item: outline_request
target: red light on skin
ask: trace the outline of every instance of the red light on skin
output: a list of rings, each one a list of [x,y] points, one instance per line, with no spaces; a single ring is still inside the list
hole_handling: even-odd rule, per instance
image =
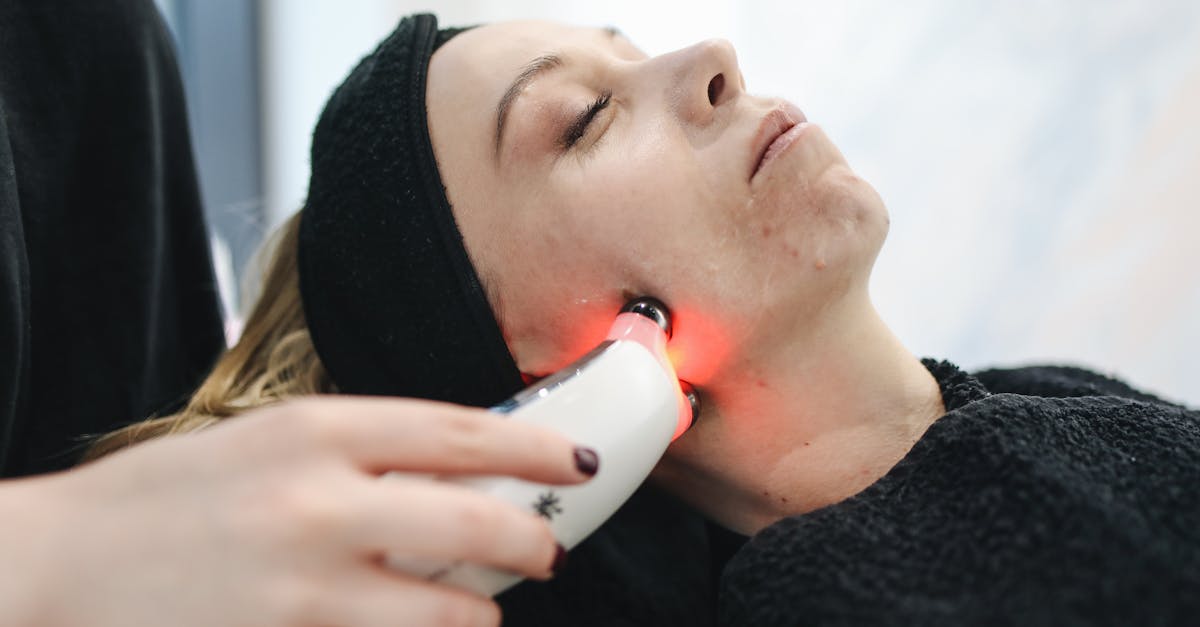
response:
[[[672,315],[673,334],[670,340],[653,321],[637,314],[626,313],[618,316],[607,337],[610,340],[634,340],[663,355],[679,379],[687,381],[696,386],[701,386],[713,380],[723,359],[727,357],[729,344],[716,330],[716,325],[701,317],[676,314]]]
[[[673,311],[673,336],[667,347],[668,358],[674,366],[678,377],[700,388],[713,381],[730,352],[730,342],[714,321],[685,308]]]
[[[731,351],[732,342],[713,319],[697,312],[694,307],[671,308],[673,336],[665,345],[665,355],[679,378],[701,389],[721,375],[720,370]],[[607,307],[596,307],[597,311],[584,312],[577,309],[566,315],[556,316],[544,323],[542,330],[561,340],[552,353],[555,357],[523,372],[527,385],[565,366],[592,349],[605,338],[614,339],[611,335],[615,321]],[[647,333],[661,333],[648,318]],[[653,342],[642,342],[653,347]]]
[[[686,351],[677,345],[669,345],[667,348],[667,355],[669,360],[677,372],[681,363],[686,363]]]

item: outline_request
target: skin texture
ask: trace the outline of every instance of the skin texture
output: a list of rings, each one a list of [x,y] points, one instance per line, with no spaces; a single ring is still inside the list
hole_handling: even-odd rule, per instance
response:
[[[716,39],[650,58],[619,34],[542,22],[514,22],[474,28],[447,42],[431,60],[427,91],[430,132],[444,182],[470,256],[485,283],[511,351],[522,371],[537,377],[563,366],[599,342],[618,308],[632,296],[654,295],[671,306],[676,327],[671,349],[680,377],[700,387],[706,409],[699,424],[673,444],[654,477],[716,521],[750,534],[776,519],[846,498],[883,476],[943,411],[935,381],[880,321],[866,292],[870,271],[888,230],[887,210],[871,186],[854,174],[837,148],[815,123],[752,176],[762,148],[756,138],[765,116],[786,103],[748,94],[731,44]],[[496,145],[497,103],[525,66],[546,53],[564,60],[526,85],[509,107],[502,141]],[[571,148],[563,140],[574,120],[607,93],[612,97]]]
[[[552,484],[578,483],[586,479],[574,462],[574,447],[559,435],[530,425],[496,420],[485,411],[421,401],[326,397],[264,408],[206,430],[143,443],[71,471],[0,484],[0,515],[6,522],[0,552],[13,567],[0,570],[0,602],[6,625],[133,627],[168,624],[181,626],[442,625],[497,625],[500,611],[492,600],[407,576],[381,566],[385,553],[448,561],[471,560],[546,580],[557,554],[553,536],[542,518],[464,487],[438,482],[379,480],[389,470],[443,475],[506,474]]]

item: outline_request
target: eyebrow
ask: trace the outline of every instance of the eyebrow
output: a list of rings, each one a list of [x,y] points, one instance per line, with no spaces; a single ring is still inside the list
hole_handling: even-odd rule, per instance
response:
[[[499,100],[497,108],[495,143],[495,155],[498,160],[507,118],[513,104],[529,85],[540,76],[554,69],[562,67],[568,63],[562,53],[556,52],[541,55],[524,66],[521,71]],[[613,26],[609,26],[602,29],[610,38],[614,39],[623,34]]]
[[[565,64],[562,54],[553,53],[539,56],[525,66],[500,99],[497,108],[497,118],[495,144],[497,158],[498,158],[506,120],[513,103],[528,86],[539,76],[553,69],[561,67]]]

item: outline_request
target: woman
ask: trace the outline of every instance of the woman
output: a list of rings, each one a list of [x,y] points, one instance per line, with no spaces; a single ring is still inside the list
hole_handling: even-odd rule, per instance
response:
[[[724,624],[1038,622],[1180,622],[1193,609],[1200,580],[1200,432],[1196,414],[1082,370],[1036,369],[968,376],[946,362],[920,361],[904,349],[873,309],[866,289],[870,271],[887,232],[888,216],[876,192],[853,173],[830,140],[791,103],[748,95],[731,46],[711,41],[651,59],[614,31],[525,22],[439,32],[431,15],[409,18],[358,66],[330,101],[314,134],[310,194],[302,214],[287,227],[263,300],[247,322],[247,336],[225,357],[182,415],[131,427],[99,443],[98,452],[161,433],[192,429],[250,407],[296,394],[334,392],[405,395],[486,406],[564,365],[598,341],[616,309],[634,295],[663,298],[676,315],[672,346],[680,377],[696,385],[704,398],[705,416],[673,445],[653,475],[654,483],[715,523],[711,534],[655,493],[645,492],[579,551],[592,553],[548,587],[523,586],[501,600],[510,621],[573,624],[686,624],[712,622],[715,603]],[[653,564],[644,555],[653,549],[677,562]]]

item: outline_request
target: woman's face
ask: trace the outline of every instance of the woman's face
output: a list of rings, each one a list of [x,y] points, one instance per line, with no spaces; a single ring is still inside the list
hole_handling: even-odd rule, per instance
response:
[[[701,386],[718,385],[726,374],[744,367],[786,334],[817,325],[837,301],[865,288],[869,272],[887,229],[887,213],[874,190],[850,170],[839,151],[815,124],[793,129],[767,150],[780,133],[804,119],[797,108],[778,99],[748,95],[733,48],[725,41],[706,41],[662,56],[648,57],[618,33],[539,22],[517,22],[478,27],[452,38],[433,57],[428,71],[427,103],[432,141],[454,215],[520,369],[539,376],[565,365],[601,340],[619,307],[632,296],[651,295],[663,300],[674,312],[675,332],[671,345],[680,377]]]

